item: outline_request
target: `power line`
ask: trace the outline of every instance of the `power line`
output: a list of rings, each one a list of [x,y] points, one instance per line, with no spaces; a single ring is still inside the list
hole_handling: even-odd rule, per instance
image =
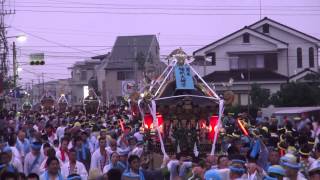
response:
[[[209,7],[203,8],[197,8],[193,7],[193,8],[173,7],[108,7],[108,10],[168,10],[189,11],[243,11],[241,10],[248,11],[257,11],[260,9],[258,8],[247,8],[241,7],[243,8],[232,8],[228,7],[218,8],[217,7],[213,8],[207,8]],[[64,9],[106,9],[106,7],[100,6],[62,6],[42,5],[16,5],[16,7],[29,8],[43,8]],[[309,8],[305,9],[301,9],[301,7],[293,9],[291,9],[287,7],[283,7],[279,8],[262,8],[262,10],[273,11],[320,11],[320,9],[311,9]]]
[[[102,11],[74,11],[54,10],[44,10],[24,9],[17,9],[17,11],[23,12],[44,13],[59,13],[80,14],[106,14],[127,15],[162,15],[183,16],[242,16],[259,15],[259,13],[188,13],[160,12],[122,12]],[[289,13],[262,13],[265,15],[271,15],[292,16],[319,16],[320,14],[320,13],[297,13],[293,14]]]
[[[57,42],[50,40],[47,39],[39,36],[32,33],[30,33],[18,28],[12,27],[14,29],[22,32],[31,36],[36,37],[34,38],[40,39],[47,42],[58,45],[59,47],[63,47],[75,50],[82,52],[93,54],[98,55],[98,54],[87,51],[73,47]]]
[[[37,74],[39,73],[34,73],[34,72],[27,70],[23,70],[26,72],[34,75],[38,77],[42,74],[41,73]],[[58,78],[53,78],[50,76],[45,76],[45,75],[43,76],[49,79],[58,80]],[[45,74],[47,73],[42,73]]]
[[[136,4],[120,3],[98,3],[74,1],[61,1],[57,0],[53,1],[51,0],[50,2],[36,1],[27,1],[17,2],[17,4],[41,4],[58,5],[62,4],[63,5],[67,4],[78,5],[100,6],[113,6],[117,7],[126,6],[134,7],[141,6],[162,7],[230,7],[258,7],[258,5],[214,5],[206,4],[204,5],[194,4],[147,4],[146,3],[140,4],[134,3]],[[263,7],[275,7],[292,8],[309,7],[311,8],[316,7],[320,7],[319,5],[308,5],[304,4],[302,5],[266,5]]]

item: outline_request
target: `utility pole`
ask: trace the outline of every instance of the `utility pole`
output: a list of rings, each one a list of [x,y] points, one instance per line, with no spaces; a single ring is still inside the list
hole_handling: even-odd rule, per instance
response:
[[[33,94],[34,90],[33,88],[35,87],[33,87],[34,83],[32,82],[34,81],[32,78],[31,83],[31,94],[30,92],[31,96],[31,104],[33,104],[33,100],[34,96],[33,97],[34,93]]]
[[[250,113],[250,100],[251,102],[250,93],[251,89],[250,82],[250,77],[251,79],[250,74],[249,60],[247,58],[247,70],[248,76],[247,74],[248,78],[248,103],[247,112],[249,117]]]
[[[13,74],[14,88],[16,88],[17,82],[17,75],[18,77],[17,73],[17,69],[16,56],[16,46],[14,40],[13,42]]]
[[[15,10],[10,10],[12,9],[7,10],[6,7],[8,7],[6,3],[6,0],[0,0],[0,53],[1,69],[1,73],[4,79],[6,79],[8,74],[8,68],[9,70],[8,63],[8,58],[7,60],[8,55],[8,51],[9,49],[6,34],[6,28],[7,28],[5,24],[5,16],[15,14]]]
[[[37,84],[38,88],[38,93],[37,102],[40,102],[42,92],[41,94],[41,79],[39,75],[38,77],[38,86]]]
[[[259,0],[259,9],[260,21],[262,17],[262,2],[261,1],[263,0]]]
[[[42,81],[43,91],[43,95],[45,93],[45,89],[44,78],[44,73],[42,73]]]
[[[137,54],[136,39],[135,37],[133,40],[134,55],[134,57],[133,61],[135,66],[134,67],[135,82],[135,86],[138,82],[137,82],[138,80],[138,69],[137,65],[138,67]]]

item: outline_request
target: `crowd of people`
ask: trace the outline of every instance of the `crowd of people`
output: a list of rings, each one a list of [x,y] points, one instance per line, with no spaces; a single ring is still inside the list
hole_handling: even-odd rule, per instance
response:
[[[307,179],[320,180],[320,120],[307,114],[300,115],[302,117],[288,118],[263,117],[259,111],[256,118],[249,117],[246,113],[238,114],[226,113],[223,118],[214,156],[207,152],[177,152],[169,153],[169,157],[156,159],[148,146],[148,137],[142,131],[142,120],[138,118],[133,118],[125,108],[114,108],[91,115],[86,115],[83,111],[62,113],[54,112],[28,111],[30,112],[2,111],[0,122],[0,180],[7,180],[124,180],[203,180],[283,180],[300,180]],[[161,161],[159,167],[154,166],[156,161]],[[239,127],[240,122],[243,126]],[[201,146],[200,142],[196,143]]]

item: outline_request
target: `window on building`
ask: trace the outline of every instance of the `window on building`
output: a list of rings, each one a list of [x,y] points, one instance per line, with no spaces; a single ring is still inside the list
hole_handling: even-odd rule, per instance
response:
[[[239,57],[237,56],[231,56],[230,59],[230,69],[232,70],[239,69],[238,66]]]
[[[250,34],[249,33],[245,33],[244,35],[243,33],[243,43],[250,43]]]
[[[297,48],[297,68],[302,68],[302,48],[298,47],[300,48]]]
[[[87,71],[81,71],[80,76],[80,80],[83,81],[87,80]]]
[[[267,23],[263,25],[263,33],[269,33],[269,23],[268,25]]]
[[[132,71],[120,71],[118,72],[117,73],[117,80],[133,80],[134,78],[134,72]]]
[[[309,67],[314,67],[314,49],[315,48],[311,47],[309,49]]]
[[[125,72],[121,71],[119,72],[117,72],[117,80],[125,80]]]
[[[277,70],[278,68],[278,64],[277,53],[268,53],[266,54],[256,54],[236,55],[230,56],[230,69],[232,70],[236,70],[243,69],[241,70],[248,69],[260,69]]]
[[[278,59],[277,59],[278,57],[276,53],[266,53],[268,54],[264,54],[264,65],[266,69],[270,70],[274,71],[272,70],[277,70],[278,68]]]
[[[256,58],[256,68],[264,68],[265,67],[264,60],[264,56],[262,55],[257,55]]]
[[[216,53],[214,52],[210,52],[212,53],[208,53],[207,56],[208,57],[210,58],[211,64],[211,65],[215,66],[216,64]]]

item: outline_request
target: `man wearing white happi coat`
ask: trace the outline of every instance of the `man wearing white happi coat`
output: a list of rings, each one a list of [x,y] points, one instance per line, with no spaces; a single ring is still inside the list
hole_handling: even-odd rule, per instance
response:
[[[32,173],[40,174],[40,166],[44,159],[44,157],[40,152],[40,151],[42,144],[39,142],[35,142],[31,144],[31,152],[28,153],[25,158],[24,169],[25,176],[26,175],[30,175],[28,174]]]
[[[62,138],[59,150],[56,153],[56,157],[64,163],[70,162],[69,161],[68,148],[69,142],[70,142],[68,138],[64,137],[65,138]]]
[[[68,176],[72,174],[76,174],[80,175],[82,180],[87,180],[88,174],[86,169],[84,165],[84,164],[79,161],[76,160],[77,157],[76,150],[72,148],[72,149],[69,150],[69,162],[66,162],[61,168],[61,173],[64,179],[67,179]]]
[[[91,160],[91,164],[90,169],[96,169],[100,171],[102,173],[105,165],[109,164],[109,157],[107,152],[105,148],[106,144],[106,139],[102,137],[100,137],[99,140],[99,149],[96,150],[93,154]]]
[[[20,130],[18,133],[17,138],[16,147],[19,152],[20,157],[22,162],[24,162],[24,158],[26,157],[26,154],[30,152],[30,143],[28,139],[26,137],[26,133],[24,131]]]
[[[22,164],[20,160],[14,157],[13,153],[10,147],[5,147],[3,150],[3,152],[7,153],[10,159],[9,165],[10,164],[19,172],[23,173],[23,169]]]

